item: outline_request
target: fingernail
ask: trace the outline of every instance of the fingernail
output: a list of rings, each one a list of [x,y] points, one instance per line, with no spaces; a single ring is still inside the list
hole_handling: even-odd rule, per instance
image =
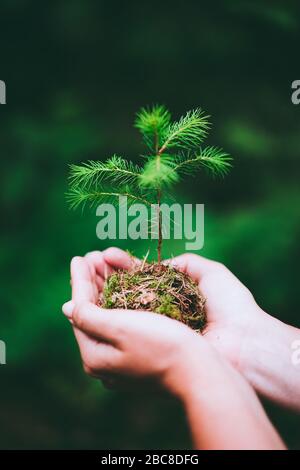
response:
[[[62,312],[69,318],[73,317],[72,316],[73,311],[74,307],[74,303],[72,300],[67,302],[62,306]]]

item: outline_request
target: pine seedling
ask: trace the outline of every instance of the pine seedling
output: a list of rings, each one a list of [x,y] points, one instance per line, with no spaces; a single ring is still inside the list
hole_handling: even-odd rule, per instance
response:
[[[157,208],[157,216],[154,223],[158,234],[157,253],[157,262],[161,264],[161,254],[163,238],[162,231],[162,219],[160,209],[164,196],[184,175],[194,175],[201,169],[206,169],[214,176],[225,176],[230,169],[232,158],[221,149],[214,147],[201,147],[210,127],[209,117],[199,108],[188,112],[177,121],[172,122],[170,113],[163,105],[157,105],[147,108],[143,108],[136,114],[135,127],[141,132],[145,144],[148,149],[148,155],[144,159],[144,164],[137,165],[119,156],[114,155],[104,162],[100,161],[88,161],[79,165],[70,165],[68,201],[72,208],[104,202],[117,202],[120,196],[127,196],[128,204],[139,202],[150,206],[155,204]]]

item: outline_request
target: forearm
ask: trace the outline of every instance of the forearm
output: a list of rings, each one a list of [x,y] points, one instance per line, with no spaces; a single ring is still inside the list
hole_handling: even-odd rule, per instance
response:
[[[191,358],[186,363],[185,371],[180,372],[180,386],[177,393],[184,406],[191,431],[195,448],[204,449],[285,449],[284,445],[266,415],[254,392],[241,375],[214,353],[202,349],[199,353],[206,354],[205,361],[206,367],[200,364],[201,356],[194,354],[195,361]]]
[[[300,411],[300,364],[296,364],[293,360],[293,354],[295,351],[292,347],[294,341],[300,340],[300,330],[291,326],[285,324],[267,314],[263,315],[260,323],[255,325],[255,331],[249,331],[241,352],[240,369],[243,374],[256,390],[261,395],[284,406]]]

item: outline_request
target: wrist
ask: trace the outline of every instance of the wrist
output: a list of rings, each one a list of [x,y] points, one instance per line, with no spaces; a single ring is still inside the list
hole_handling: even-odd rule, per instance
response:
[[[295,367],[292,363],[291,357],[292,353],[292,344],[295,339],[299,338],[299,330],[286,324],[264,312],[251,328],[250,328],[241,348],[239,370],[258,393],[267,398],[276,401],[281,404],[293,406],[296,384],[292,379],[295,375]]]
[[[208,345],[201,335],[190,330],[187,335],[184,336],[176,348],[176,352],[164,377],[164,384],[169,392],[182,402],[186,402],[187,396],[191,394],[193,390],[199,387],[199,381],[202,375],[202,370],[204,366],[204,361],[201,363],[201,356],[205,357],[207,354]]]
[[[273,328],[273,318],[268,315],[267,313],[260,309],[259,308],[258,315],[254,316],[253,320],[248,324],[241,337],[241,343],[239,349],[238,360],[236,364],[234,365],[237,370],[248,379],[252,372],[256,368],[257,352],[262,349],[263,345],[272,342],[273,338],[270,332]]]
[[[176,367],[170,369],[169,382],[169,391],[178,398],[186,410],[195,408],[194,406],[219,408],[220,413],[222,409],[224,399],[224,394],[228,396],[235,397],[234,401],[239,401],[240,397],[236,393],[236,388],[233,386],[238,382],[242,397],[244,394],[244,387],[249,387],[245,380],[239,374],[201,335],[194,334],[193,338],[189,338],[181,354],[181,359],[176,362]]]

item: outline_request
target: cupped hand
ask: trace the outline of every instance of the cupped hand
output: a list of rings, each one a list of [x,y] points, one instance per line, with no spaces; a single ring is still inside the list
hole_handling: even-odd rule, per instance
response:
[[[162,315],[141,311],[117,310],[107,310],[100,308],[96,305],[106,277],[116,268],[129,268],[134,261],[125,253],[120,250],[112,248],[104,252],[94,252],[87,255],[83,258],[75,257],[71,264],[72,300],[63,306],[63,310],[72,322],[79,347],[85,371],[90,375],[100,378],[107,384],[123,378],[153,379],[175,394],[178,384],[177,377],[184,372],[187,355],[191,353],[193,343],[199,348],[205,349],[206,345],[199,342],[198,335],[185,325]]]
[[[247,348],[248,344],[259,329],[264,329],[267,315],[256,303],[252,294],[223,264],[205,258],[195,254],[187,253],[166,261],[187,274],[197,283],[200,290],[206,299],[206,305],[207,325],[203,333],[208,341],[239,370],[243,373],[243,356],[247,354]],[[95,280],[98,289],[101,293],[106,277],[116,269],[130,269],[133,264],[141,261],[132,258],[129,254],[117,248],[110,248],[102,252],[91,252],[84,257],[89,265],[91,273]]]
[[[237,368],[242,372],[243,365],[242,364],[244,352],[247,346],[248,339],[252,337],[259,326],[267,315],[257,304],[251,292],[233,275],[231,271],[222,264],[205,258],[195,254],[191,254],[187,253],[172,259],[170,263],[175,267],[189,275],[198,285],[199,289],[206,299],[206,306],[207,324],[203,334],[217,349],[225,357]]]
[[[266,313],[258,306],[249,290],[223,265],[194,254],[185,254],[167,261],[194,278],[206,300],[207,325],[202,337],[180,323],[160,315],[147,312],[104,310],[96,306],[106,278],[116,269],[130,269],[134,263],[140,262],[118,248],[110,248],[102,252],[91,252],[83,258],[74,258],[71,265],[72,285],[72,302],[64,305],[64,311],[73,323],[75,334],[80,347],[86,371],[101,378],[105,378],[106,385],[110,385],[112,376],[138,377],[145,376],[167,377],[166,371],[174,370],[173,364],[177,362],[182,374],[186,374],[188,361],[196,357],[199,365],[198,354],[205,347],[206,366],[210,367],[209,360],[216,364],[219,360],[210,353],[213,349],[226,359],[251,383],[258,393],[282,405],[299,410],[299,383],[296,369],[291,362],[291,345],[299,335],[299,329],[284,324]],[[85,323],[84,317],[95,318],[98,322],[93,329],[93,321]],[[214,347],[207,349],[209,343]]]
[[[197,283],[200,290],[206,299],[206,305],[207,325],[203,333],[206,339],[239,370],[243,373],[242,357],[248,341],[263,321],[266,315],[257,304],[249,290],[222,264],[194,254],[188,253],[166,261],[187,274]],[[73,290],[72,299],[78,304],[81,300],[97,303],[99,295],[102,291],[105,280],[109,275],[117,269],[129,269],[136,263],[141,262],[131,257],[128,253],[117,248],[110,248],[102,252],[98,251],[90,252],[83,258],[77,257],[73,259],[71,266],[72,284]],[[149,321],[159,324],[165,322],[170,323],[168,318],[143,312]],[[126,312],[122,310],[114,313],[130,319],[133,326],[137,324],[135,316],[137,312]],[[75,327],[76,338],[82,335]],[[180,326],[176,321],[176,330]],[[171,330],[175,328],[172,321]]]
[[[240,371],[244,373],[244,356],[248,362],[248,344],[257,333],[266,328],[266,320],[268,316],[257,304],[251,292],[221,263],[207,259],[198,255],[187,253],[166,261],[189,275],[197,283],[200,290],[206,299],[206,305],[207,325],[203,333],[208,341]],[[121,268],[128,269],[135,263],[140,261],[130,257],[128,253],[116,248],[110,248],[103,252],[92,252],[85,257],[89,264],[91,271],[96,273],[97,278],[102,280],[97,284],[101,291],[105,277],[115,269]]]

